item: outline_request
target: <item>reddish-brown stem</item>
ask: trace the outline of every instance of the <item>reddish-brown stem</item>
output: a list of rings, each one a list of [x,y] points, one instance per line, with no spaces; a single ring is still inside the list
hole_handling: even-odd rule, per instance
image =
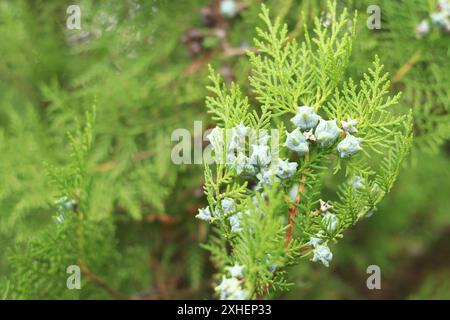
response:
[[[286,232],[285,241],[285,248],[289,247],[292,238],[294,227],[294,221],[297,214],[297,207],[296,207],[300,202],[301,198],[300,194],[304,192],[305,188],[306,178],[306,176],[302,176],[295,200],[295,204],[293,204],[289,207],[288,214],[289,215],[288,228]],[[262,300],[267,293],[267,287],[268,286],[264,287],[261,294],[256,297],[257,300]]]
[[[197,72],[205,65],[211,60],[213,53],[212,51],[207,51],[199,58],[193,61],[186,69],[183,74],[185,76],[189,76]]]
[[[302,176],[300,185],[298,189],[297,195],[295,200],[295,204],[293,204],[289,207],[288,216],[289,221],[288,222],[288,228],[286,232],[285,241],[285,247],[288,248],[292,238],[294,227],[294,221],[296,217],[297,213],[297,206],[300,202],[301,198],[300,194],[304,192],[306,177]]]
[[[124,300],[128,300],[129,298],[127,296],[123,295],[115,290],[109,286],[107,282],[90,271],[85,262],[83,258],[84,256],[84,247],[83,224],[84,216],[81,211],[77,211],[79,221],[78,222],[78,231],[77,229],[79,252],[78,263],[80,268],[84,275],[85,275],[94,283],[101,288],[105,290],[113,297],[117,299]]]
[[[174,224],[178,223],[181,219],[180,218],[169,214],[161,213],[155,213],[148,215],[145,219],[146,221],[151,223],[157,221],[163,224]]]
[[[154,152],[150,151],[140,151],[142,152],[137,152],[132,154],[131,156],[131,160],[135,162],[137,162],[145,160],[151,158],[154,154]],[[114,160],[111,161],[95,165],[95,170],[100,172],[104,172],[112,170],[118,165],[118,161]]]
[[[416,51],[413,56],[400,68],[392,79],[392,84],[394,84],[400,82],[402,78],[406,75],[419,60],[421,58],[422,52],[421,50]]]
[[[123,300],[127,300],[129,299],[127,296],[123,295],[112,288],[107,284],[108,283],[90,271],[86,265],[82,258],[79,258],[78,263],[80,268],[84,275],[85,275],[94,283],[105,290],[113,297],[117,299]]]

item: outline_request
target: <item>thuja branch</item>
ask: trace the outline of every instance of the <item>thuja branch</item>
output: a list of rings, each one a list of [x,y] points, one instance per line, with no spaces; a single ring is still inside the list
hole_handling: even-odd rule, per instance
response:
[[[334,257],[328,244],[337,242],[342,236],[342,232],[372,210],[393,185],[399,166],[410,147],[411,117],[391,114],[386,108],[397,103],[398,97],[386,97],[389,84],[377,57],[358,87],[353,80],[344,81],[345,69],[350,60],[354,29],[349,31],[346,11],[338,16],[335,2],[329,2],[330,25],[325,26],[316,19],[313,37],[306,31],[306,43],[299,45],[295,39],[289,39],[287,27],[278,20],[272,23],[267,9],[263,6],[261,17],[267,28],[257,30],[258,38],[254,40],[258,51],[249,53],[252,70],[249,79],[255,100],[260,103],[260,112],[255,112],[237,85],[233,84],[229,87],[211,70],[212,85],[208,87],[212,94],[205,99],[208,111],[218,123],[208,136],[211,144],[214,164],[205,166],[205,191],[209,205],[199,210],[196,217],[213,225],[216,235],[214,241],[204,246],[209,250],[222,278],[215,289],[221,299],[236,299],[261,298],[274,290],[287,290],[290,284],[285,281],[285,267],[298,262],[300,258],[312,255],[312,260],[328,267]],[[336,200],[323,201],[324,176],[332,176],[343,169],[343,174],[335,178],[338,182],[327,190]],[[385,153],[391,155],[381,162],[378,155]],[[294,226],[297,222],[300,227],[294,234]],[[307,213],[299,218],[299,211]]]
[[[58,169],[48,165],[48,170],[49,174],[53,179],[59,190],[60,196],[55,202],[58,206],[58,211],[59,215],[55,218],[58,224],[63,224],[72,232],[76,233],[77,245],[76,259],[82,272],[95,284],[109,293],[112,297],[120,299],[128,299],[126,296],[116,291],[104,280],[92,272],[87,265],[85,254],[86,246],[86,237],[92,236],[92,231],[84,227],[89,221],[85,219],[84,212],[86,212],[88,205],[87,197],[88,197],[87,186],[90,178],[87,167],[89,153],[93,140],[93,128],[95,120],[95,107],[94,105],[92,113],[86,112],[86,122],[83,129],[79,126],[75,134],[68,133],[68,137],[71,149],[70,156],[70,162],[66,168]],[[68,219],[65,219],[66,215]]]

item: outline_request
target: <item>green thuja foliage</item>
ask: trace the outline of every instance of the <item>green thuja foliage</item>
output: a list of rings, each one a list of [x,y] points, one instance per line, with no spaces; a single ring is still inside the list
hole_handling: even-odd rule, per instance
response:
[[[448,298],[447,282],[449,261],[447,257],[449,216],[448,177],[449,34],[434,24],[431,16],[443,0],[365,1],[337,0],[337,12],[358,10],[358,19],[340,19],[324,0],[264,1],[272,16],[286,23],[288,29],[260,17],[260,0],[230,1],[237,5],[222,13],[221,0],[155,1],[78,1],[81,11],[81,30],[66,28],[68,1],[0,0],[0,298],[139,299],[201,298],[221,297],[211,289],[222,282],[221,274],[227,279],[221,288],[236,288],[234,297],[307,298]],[[171,160],[171,133],[178,128],[192,129],[194,120],[203,120],[203,127],[237,128],[257,134],[245,141],[245,155],[250,156],[251,139],[280,143],[279,158],[288,162],[279,175],[291,175],[293,162],[298,163],[294,175],[270,185],[247,173],[238,175],[236,171],[252,169],[224,162],[222,167],[209,166],[206,170],[208,197],[202,197],[202,165],[174,165]],[[342,134],[331,147],[322,148],[308,139],[309,156],[299,155],[282,145],[295,127],[289,120],[296,114],[298,105],[310,105],[324,120],[335,120]],[[342,121],[355,120],[357,132],[351,132],[362,149],[343,159],[335,148],[344,140]],[[314,257],[314,248],[305,244],[319,234],[334,254],[328,269],[307,260]],[[378,264],[382,271],[382,290],[366,290],[367,265]],[[214,228],[193,218],[198,208],[209,206],[211,218],[217,212],[226,218],[213,221]],[[381,29],[367,29],[368,6],[376,4],[381,9]],[[67,288],[69,265],[81,268],[81,290]],[[321,200],[338,222],[329,234],[319,214]],[[410,109],[414,136],[411,161],[402,170],[400,164],[410,142]],[[95,123],[85,112],[96,101]],[[424,20],[430,25],[428,32],[416,32]],[[221,212],[230,207],[229,198],[239,215]],[[212,267],[200,242],[211,251]],[[288,248],[285,240],[289,229],[293,231]],[[258,136],[258,129],[265,129],[270,137]],[[296,208],[295,219],[288,219],[291,208]],[[206,94],[209,114],[203,109]],[[341,238],[349,224],[352,228]],[[207,71],[210,64],[216,72]]]
[[[117,258],[114,252],[114,229],[110,218],[98,219],[92,213],[89,196],[92,180],[87,170],[87,161],[93,140],[93,130],[95,113],[87,113],[85,127],[77,130],[75,134],[69,134],[68,139],[70,143],[70,162],[67,167],[59,168],[48,164],[47,171],[57,188],[58,192],[55,196],[55,204],[57,212],[54,218],[55,224],[39,237],[27,243],[24,247],[20,246],[9,253],[10,259],[10,265],[13,271],[10,277],[11,284],[8,295],[12,298],[28,298],[43,297],[56,299],[89,297],[93,289],[79,290],[69,290],[66,281],[68,276],[66,272],[67,268],[72,265],[79,266],[85,272],[90,274],[91,270],[101,270],[104,274],[108,269],[108,265]],[[88,281],[83,281],[82,285],[86,285]]]
[[[173,4],[165,1],[140,1],[112,2],[80,1],[82,30],[66,29],[67,3],[51,1],[0,1],[0,41],[6,45],[0,46],[1,61],[0,66],[0,149],[2,154],[0,188],[1,210],[0,239],[2,246],[0,253],[1,292],[8,286],[8,297],[48,298],[59,296],[52,288],[65,289],[67,295],[96,298],[112,297],[101,287],[83,276],[82,292],[70,292],[65,286],[67,264],[78,264],[73,241],[65,243],[72,252],[57,269],[38,266],[19,279],[24,283],[16,286],[17,276],[11,281],[7,279],[22,272],[26,265],[12,261],[28,261],[36,257],[36,253],[21,260],[29,242],[49,250],[62,236],[76,239],[74,226],[62,225],[55,230],[53,217],[57,206],[52,202],[59,189],[47,176],[44,162],[65,167],[71,162],[66,131],[76,132],[75,118],[80,119],[85,112],[85,106],[97,101],[96,137],[85,160],[89,183],[86,187],[84,201],[89,201],[89,221],[84,229],[96,228],[98,232],[86,235],[85,250],[87,256],[109,254],[108,240],[114,248],[115,229],[120,243],[111,257],[121,255],[123,264],[108,260],[116,268],[112,274],[100,263],[86,261],[88,269],[119,291],[146,296],[160,297],[160,290],[151,288],[156,285],[155,274],[167,281],[173,267],[192,271],[175,280],[164,297],[177,296],[177,287],[197,282],[204,269],[204,252],[200,251],[195,240],[185,242],[184,248],[174,251],[175,242],[196,233],[197,227],[190,217],[199,198],[192,195],[201,183],[195,168],[174,166],[170,159],[170,134],[175,128],[188,126],[192,118],[201,119],[203,114],[200,103],[204,95],[206,78],[184,74],[192,62],[180,38],[196,17],[186,18],[185,11],[200,9],[197,2]],[[185,263],[173,263],[173,259],[182,259]],[[196,259],[190,257],[190,252],[197,252]],[[178,186],[188,191],[178,193]],[[98,242],[96,237],[104,237],[105,241]],[[6,255],[9,248],[14,248],[13,253]],[[172,19],[181,23],[167,24]],[[52,232],[59,233],[54,240]],[[166,272],[157,272],[162,267]],[[33,287],[27,294],[22,293]]]
[[[198,217],[215,225],[215,235],[210,244],[205,245],[223,276],[216,289],[222,298],[255,298],[289,286],[285,276],[285,267],[307,257],[328,265],[332,257],[328,247],[342,237],[343,232],[363,217],[373,213],[381,199],[390,191],[412,143],[411,116],[394,114],[390,110],[398,101],[400,96],[388,96],[389,81],[377,57],[358,85],[351,79],[345,80],[345,70],[350,61],[354,29],[348,29],[348,14],[345,10],[338,16],[335,3],[328,6],[332,23],[327,27],[316,17],[312,36],[307,30],[304,43],[288,38],[287,26],[278,19],[272,24],[267,7],[263,7],[261,16],[266,29],[259,29],[255,43],[258,53],[250,53],[252,101],[260,107],[252,108],[248,98],[243,96],[235,83],[228,89],[211,70],[211,78],[213,85],[209,88],[213,95],[207,98],[206,103],[209,111],[218,124],[209,136],[214,151],[215,165],[205,167],[205,192],[210,206],[200,210]],[[323,190],[326,179],[334,179],[332,190]],[[347,140],[353,140],[356,145],[346,147]],[[278,129],[269,135],[268,130],[274,127]],[[327,203],[321,199],[330,194]],[[342,124],[342,130],[335,124]]]
[[[394,94],[403,91],[397,107],[398,112],[405,112],[412,108],[414,124],[413,165],[403,169],[391,194],[383,201],[374,217],[356,226],[355,230],[336,249],[336,267],[328,272],[318,271],[308,266],[300,266],[294,270],[296,279],[309,279],[312,283],[302,282],[302,286],[287,296],[291,297],[312,298],[322,297],[337,298],[407,297],[428,273],[431,280],[434,271],[416,265],[426,265],[425,256],[439,254],[434,243],[447,238],[446,231],[449,222],[447,213],[449,208],[444,198],[449,187],[446,183],[448,160],[448,112],[449,98],[448,59],[449,35],[432,23],[430,14],[438,12],[437,7],[438,1],[380,1],[376,3],[369,1],[339,1],[342,6],[358,9],[360,18],[356,26],[356,37],[349,74],[356,77],[366,69],[365,64],[375,53],[379,55],[392,79],[390,91]],[[358,287],[366,278],[365,268],[372,264],[380,265],[383,273],[385,289],[378,293]],[[381,29],[368,29],[366,23],[373,12],[366,13],[368,6],[377,4],[381,11]],[[429,23],[430,31],[421,37],[417,36],[416,29],[424,19]],[[414,277],[399,270],[422,270]],[[440,259],[436,268],[447,263],[445,259]],[[434,196],[426,195],[427,190],[434,190]],[[316,4],[324,10],[324,0]]]
[[[356,56],[362,60],[370,57],[374,52],[378,53],[391,73],[394,91],[402,91],[403,95],[399,103],[404,110],[412,109],[414,117],[415,144],[415,150],[431,153],[437,153],[439,149],[450,137],[450,131],[448,107],[450,100],[450,90],[448,84],[450,80],[450,64],[449,59],[450,47],[449,34],[433,22],[433,15],[439,13],[439,3],[443,5],[448,1],[428,1],[415,0],[411,1],[380,1],[375,4],[380,7],[381,19],[381,30],[371,30],[367,29],[365,20],[360,22],[358,37],[363,40],[356,47]],[[357,1],[354,6],[363,12],[372,2],[370,1]],[[353,69],[361,70],[361,63],[353,64]],[[421,23],[425,23],[426,27],[421,27]],[[367,38],[369,41],[363,44]]]

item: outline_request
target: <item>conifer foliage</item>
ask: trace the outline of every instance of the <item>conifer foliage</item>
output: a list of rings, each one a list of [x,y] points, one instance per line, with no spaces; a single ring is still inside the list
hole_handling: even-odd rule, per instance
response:
[[[395,115],[390,111],[398,102],[400,95],[390,96],[388,78],[377,56],[359,84],[350,79],[345,79],[345,71],[349,62],[355,29],[348,29],[348,14],[346,10],[338,15],[335,3],[329,3],[332,24],[325,26],[316,17],[312,34],[306,33],[302,44],[288,37],[287,27],[279,20],[271,21],[268,9],[263,6],[261,16],[266,28],[257,29],[258,37],[254,40],[258,53],[249,53],[251,68],[250,82],[256,108],[251,107],[250,98],[244,97],[236,84],[226,87],[211,69],[212,93],[206,100],[207,108],[219,125],[208,135],[214,150],[215,164],[205,166],[205,193],[208,199],[208,207],[201,209],[197,217],[214,225],[215,234],[205,247],[210,251],[220,273],[216,290],[221,298],[229,299],[262,297],[273,291],[287,289],[290,284],[285,277],[285,267],[299,262],[302,257],[329,266],[333,257],[330,247],[342,237],[344,231],[362,218],[373,213],[382,199],[391,189],[402,163],[409,151],[412,139],[411,114]],[[324,200],[323,180],[342,171],[334,185],[332,198]],[[234,269],[239,269],[239,275],[234,274]],[[273,126],[278,129],[271,134]]]
[[[60,1],[22,0],[0,2],[0,299],[200,299],[423,298],[449,298],[448,227],[450,223],[448,152],[450,89],[449,0],[378,0],[381,29],[370,29],[367,24],[373,0],[349,1],[171,0],[76,1],[81,13],[80,30],[67,27],[68,3]],[[185,133],[195,127],[188,144],[195,145],[203,137],[204,165],[176,164],[170,157],[173,150],[172,132],[181,128]],[[383,275],[383,290],[361,290],[368,265],[379,264]],[[196,124],[202,121],[203,132],[198,135]]]

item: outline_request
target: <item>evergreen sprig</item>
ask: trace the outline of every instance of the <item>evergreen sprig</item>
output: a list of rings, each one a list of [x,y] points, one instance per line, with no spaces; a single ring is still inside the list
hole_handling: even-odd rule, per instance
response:
[[[116,259],[114,251],[114,229],[110,219],[98,220],[90,215],[89,199],[90,189],[90,175],[87,166],[87,161],[94,137],[93,130],[95,119],[95,106],[92,112],[87,112],[83,128],[79,124],[75,134],[67,133],[70,146],[70,162],[65,168],[47,164],[47,170],[59,193],[54,198],[54,207],[56,211],[54,218],[54,224],[40,236],[28,242],[25,250],[20,246],[10,251],[9,260],[13,271],[10,276],[11,284],[9,296],[19,299],[38,297],[44,296],[48,298],[80,298],[91,295],[96,285],[105,286],[101,279],[93,275],[92,270],[100,269],[104,271],[106,262]],[[67,276],[66,269],[71,265],[77,265],[83,273],[82,285],[88,287],[83,290],[68,290],[66,283]],[[97,227],[100,222],[103,228]],[[85,250],[88,245],[90,250]]]
[[[412,143],[412,114],[403,115],[395,114],[389,109],[398,103],[400,95],[390,96],[388,78],[378,57],[357,86],[352,79],[344,80],[346,68],[349,63],[355,30],[348,27],[348,14],[345,10],[338,16],[335,2],[328,2],[328,9],[331,15],[331,25],[323,25],[319,19],[315,20],[313,37],[306,30],[305,41],[300,44],[288,36],[287,26],[276,20],[272,24],[267,7],[262,6],[261,18],[267,30],[257,29],[258,36],[255,40],[257,51],[249,53],[251,68],[250,85],[259,109],[249,106],[250,99],[243,97],[238,85],[233,83],[229,90],[210,68],[212,84],[209,88],[214,96],[206,98],[206,106],[218,125],[209,136],[215,155],[215,165],[205,165],[205,192],[210,206],[199,210],[197,217],[214,225],[215,231],[213,241],[203,247],[209,250],[221,276],[216,290],[222,299],[259,298],[276,290],[287,289],[291,285],[286,279],[285,266],[298,263],[300,257],[309,257],[328,266],[333,256],[328,245],[343,237],[343,232],[361,218],[374,213],[377,205],[390,190]],[[345,168],[344,174],[334,178],[335,201],[323,201],[324,180]],[[268,152],[269,139],[273,148],[279,138],[285,144]],[[282,132],[277,136],[266,130],[274,127]],[[281,160],[276,161],[275,155],[279,155]],[[236,144],[241,147],[236,154]]]

